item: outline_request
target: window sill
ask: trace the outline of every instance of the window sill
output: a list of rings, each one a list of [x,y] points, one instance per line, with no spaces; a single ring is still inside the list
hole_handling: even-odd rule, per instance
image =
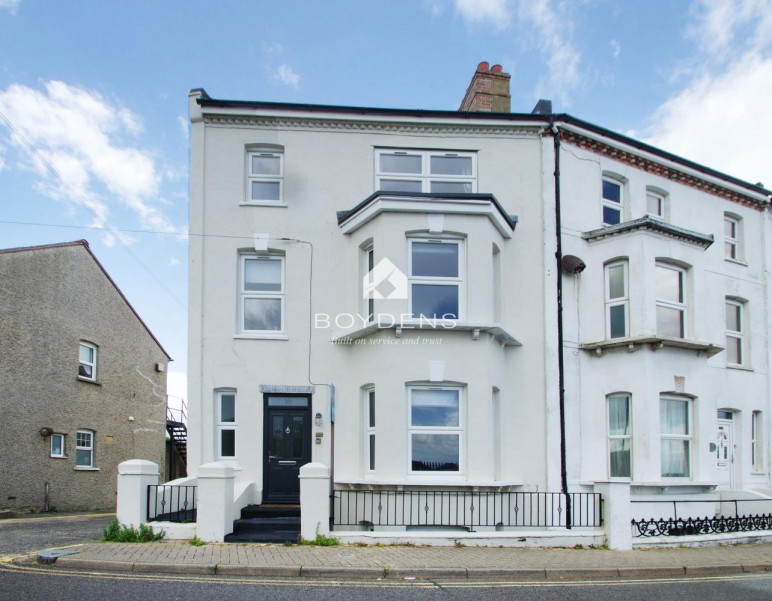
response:
[[[404,321],[399,324],[391,323],[382,325],[377,322],[371,322],[365,327],[332,337],[333,344],[344,346],[350,345],[356,340],[364,338],[383,330],[394,330],[396,338],[401,338],[406,332],[415,331],[429,331],[444,334],[452,332],[470,332],[473,340],[478,340],[481,333],[488,333],[504,346],[522,346],[522,343],[496,323],[472,323],[454,320],[437,320],[437,325],[433,326],[426,320],[411,320]],[[445,327],[443,323],[449,326]]]
[[[234,339],[253,340],[289,340],[288,336],[284,334],[239,334],[234,336]]]
[[[53,459],[67,459],[70,457],[61,455],[62,456],[56,456],[50,455],[49,457]]]
[[[579,344],[580,349],[593,352],[599,357],[608,350],[625,348],[629,352],[634,352],[648,344],[653,352],[666,347],[695,351],[699,354],[703,353],[709,358],[723,351],[725,348],[709,343],[682,338],[660,337],[661,336],[645,336],[618,338],[589,343]]]
[[[731,263],[742,266],[747,267],[749,264],[747,262],[735,259],[727,258],[725,256],[725,261]]]
[[[76,466],[72,469],[75,471],[100,471],[100,468],[94,467]]]
[[[752,368],[747,366],[731,364],[727,364],[725,367],[728,369],[738,370],[742,371],[751,372],[756,371]]]
[[[256,201],[249,202],[242,202],[238,205],[248,207],[250,206],[255,207],[279,207],[286,208],[290,205],[284,202]]]
[[[691,487],[705,489],[714,489],[718,486],[718,482],[704,481],[694,481],[686,479],[674,479],[671,481],[663,479],[662,481],[654,482],[649,482],[633,481],[630,483],[632,488],[653,488],[665,490],[672,488],[677,488],[681,489]]]
[[[397,480],[390,480],[367,477],[363,479],[359,478],[349,479],[335,479],[334,484],[339,485],[346,485],[350,487],[371,486],[408,487],[416,486],[427,487],[458,487],[491,488],[499,489],[516,487],[524,485],[524,481],[520,480],[498,481],[475,481],[465,480],[461,477],[452,479],[448,478],[441,480],[433,481],[432,478],[416,474],[410,474],[405,479]]]
[[[98,381],[86,378],[80,376],[76,376],[76,380],[86,383],[98,386],[102,385],[100,381]]]

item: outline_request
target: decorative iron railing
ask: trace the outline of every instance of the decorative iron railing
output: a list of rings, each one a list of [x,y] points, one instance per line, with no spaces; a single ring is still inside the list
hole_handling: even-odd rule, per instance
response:
[[[147,494],[147,522],[159,521],[183,523],[188,522],[195,522],[197,517],[196,500],[197,486],[159,485],[148,485]]]
[[[474,531],[478,527],[517,528],[560,527],[600,527],[602,523],[602,497],[597,493],[501,492],[421,490],[409,491],[378,490],[334,490],[331,499],[332,527],[353,526],[371,528],[378,526],[458,528]]]
[[[635,537],[677,536],[740,532],[764,530],[772,530],[772,513],[758,513],[740,514],[738,503],[768,503],[767,508],[772,510],[772,499],[738,499],[736,500],[651,500],[631,501],[632,504],[665,504],[672,505],[672,516],[646,519],[632,519],[631,524]],[[682,507],[679,514],[679,506],[688,504],[715,505],[714,516],[695,517],[683,514],[690,513]]]

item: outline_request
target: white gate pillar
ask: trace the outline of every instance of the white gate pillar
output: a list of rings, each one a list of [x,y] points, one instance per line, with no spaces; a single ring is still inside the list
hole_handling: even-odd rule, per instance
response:
[[[197,522],[197,536],[202,540],[208,542],[223,542],[225,536],[233,531],[234,483],[234,469],[218,461],[200,465],[198,471]]]
[[[136,528],[143,523],[147,523],[148,495],[148,485],[158,485],[159,479],[159,465],[149,460],[135,459],[122,462],[118,465],[117,500],[116,516],[119,523]]]
[[[300,488],[301,520],[301,535],[303,539],[310,540],[314,539],[317,533],[323,535],[329,535],[330,505],[329,497],[330,493],[330,469],[322,463],[308,463],[299,469]]]
[[[603,515],[604,527],[609,548],[619,550],[632,550],[632,544],[630,490],[630,482],[594,482],[594,492],[602,494],[603,503]]]

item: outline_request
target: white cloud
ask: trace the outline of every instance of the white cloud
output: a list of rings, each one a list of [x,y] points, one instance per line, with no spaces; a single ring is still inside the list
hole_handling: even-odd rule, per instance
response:
[[[186,142],[189,138],[189,123],[187,118],[182,115],[177,116],[177,121],[180,127],[180,130]]]
[[[527,38],[527,45],[537,48],[547,67],[547,74],[538,82],[535,96],[540,97],[556,95],[564,105],[570,105],[570,94],[582,83],[581,62],[581,54],[572,41],[574,26],[569,14],[572,7],[568,2],[549,0],[455,0],[456,11],[470,24],[485,23],[491,24],[499,31],[509,28],[514,16],[518,21],[518,40],[521,44]]]
[[[98,221],[109,222],[111,205],[117,201],[135,214],[143,227],[172,233],[179,231],[159,209],[156,202],[162,177],[159,171],[155,154],[151,151],[127,144],[125,140],[142,132],[142,126],[139,117],[127,109],[113,105],[96,92],[57,81],[44,83],[44,91],[36,90],[20,84],[12,84],[0,92],[0,109],[13,124],[18,131],[59,174],[67,185],[54,178],[39,157],[30,153],[17,134],[11,133],[9,140],[19,151],[24,165],[37,173],[40,178],[34,188],[56,200],[82,201],[98,216],[90,225],[103,225]]]
[[[296,73],[288,66],[286,64],[282,64],[278,69],[276,76],[281,82],[294,88],[298,89],[299,84],[300,80],[300,76]]]
[[[20,4],[20,0],[0,0],[0,9],[5,9],[9,11],[11,15],[16,15]]]
[[[687,35],[695,40],[703,52],[714,57],[726,60],[736,55],[737,47],[747,44],[749,48],[758,51],[769,45],[772,28],[772,0],[695,0],[691,7],[692,20],[687,28]]]
[[[422,7],[431,14],[432,18],[436,18],[442,15],[445,9],[446,5],[446,0],[423,0]]]
[[[697,51],[692,59],[691,75],[684,87],[664,102],[652,116],[646,137],[647,141],[675,153],[754,183],[762,180],[768,188],[772,185],[772,164],[768,157],[768,141],[772,135],[772,117],[769,112],[769,99],[772,95],[772,45],[772,0],[699,0],[693,4],[687,35],[697,42]]]
[[[176,267],[180,265],[181,264],[180,260],[174,257],[171,257],[168,262],[168,266],[171,267]]]
[[[612,49],[612,54],[614,58],[618,57],[621,51],[621,45],[619,41],[614,39],[612,39],[609,43]]]
[[[752,182],[763,181],[767,187],[772,186],[772,163],[769,159],[768,140],[772,138],[772,118],[769,113],[769,100],[772,96],[772,59],[749,54],[722,73],[714,75],[704,75],[691,82],[686,88],[663,104],[656,113],[648,137],[649,142],[680,155]]]
[[[541,54],[547,65],[548,75],[539,84],[538,96],[544,96],[542,90],[550,94],[556,94],[564,105],[570,105],[570,93],[580,85],[582,79],[580,70],[581,54],[573,45],[572,38],[573,23],[565,12],[568,8],[562,4],[556,9],[550,0],[544,0],[537,2],[530,0],[521,0],[519,13],[523,23],[535,28],[535,37]]]
[[[508,0],[455,0],[455,7],[467,23],[490,23],[500,30],[508,27],[512,18],[512,14],[510,4]]]

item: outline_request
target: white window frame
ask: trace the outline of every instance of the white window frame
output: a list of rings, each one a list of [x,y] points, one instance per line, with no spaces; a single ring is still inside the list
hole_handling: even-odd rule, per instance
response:
[[[646,214],[661,220],[665,220],[667,195],[655,189],[646,187]],[[649,199],[650,197],[657,200],[659,208],[659,212],[651,212],[649,209]]]
[[[79,357],[78,378],[82,380],[94,382],[97,382],[98,352],[98,347],[91,343],[81,340],[79,343]],[[83,347],[93,350],[93,362],[82,361],[80,358],[80,348]],[[90,366],[92,371],[92,377],[80,374],[80,366],[83,365]]]
[[[95,464],[95,447],[95,431],[83,429],[76,431],[76,468],[83,469],[94,468]],[[78,451],[89,451],[90,461],[89,465],[78,465],[77,462]],[[81,444],[80,436],[85,434],[88,435],[90,439],[90,443],[88,446]]]
[[[724,213],[724,254],[725,260],[735,262],[743,262],[744,256],[742,241],[742,220],[739,216],[732,214]],[[726,233],[727,225],[730,225],[733,230],[734,236]]]
[[[677,310],[681,312],[681,324],[682,336],[678,337],[680,339],[687,339],[689,334],[688,329],[688,301],[687,278],[687,269],[673,264],[658,261],[655,265],[655,270],[660,269],[668,269],[679,273],[680,282],[680,286],[682,301],[678,302],[667,299],[656,298],[656,307],[660,307]],[[656,335],[661,336],[658,330]]]
[[[277,337],[284,337],[285,331],[285,257],[281,255],[259,255],[247,253],[239,254],[239,284],[238,333],[246,335],[266,338]],[[277,299],[281,301],[281,318],[279,330],[245,330],[245,313],[244,308],[246,299]],[[279,261],[281,265],[281,287],[279,291],[260,291],[246,290],[246,264],[247,260]]]
[[[762,411],[758,410],[753,410],[751,416],[751,463],[752,471],[758,473],[762,472],[764,468],[763,453],[763,432]]]
[[[217,460],[232,461],[238,457],[237,448],[238,441],[237,428],[238,411],[237,408],[237,394],[235,389],[223,389],[215,391],[215,413],[216,438],[215,443]],[[226,395],[233,396],[234,400],[234,421],[222,421],[222,397]],[[234,455],[231,456],[222,454],[222,431],[233,431],[234,441]]]
[[[55,458],[66,458],[66,450],[65,446],[66,438],[66,434],[62,433],[51,433],[50,448],[50,457]],[[60,439],[60,453],[54,453],[54,438]]]
[[[363,393],[364,419],[364,443],[365,473],[369,474],[373,474],[377,466],[376,460],[378,455],[375,451],[376,438],[377,412],[375,405],[376,401],[375,388],[371,386],[364,388]]]
[[[606,396],[606,415],[607,437],[608,444],[607,447],[607,468],[610,479],[619,480],[632,480],[633,468],[632,423],[632,394],[625,392],[612,393]],[[630,476],[613,476],[611,473],[611,440],[630,440]],[[629,422],[628,427],[629,434],[615,435],[611,435],[611,414],[610,409],[612,397],[625,397],[627,401]]]
[[[458,316],[454,319],[440,316],[436,318],[457,321],[463,320],[465,316],[465,282],[466,278],[465,267],[464,240],[460,238],[440,237],[421,237],[408,237],[408,312],[414,320],[427,319],[435,319],[429,316],[423,317],[413,314],[413,285],[456,286],[458,295]],[[415,242],[454,245],[458,246],[458,277],[413,276],[413,246]]]
[[[362,255],[363,266],[362,264],[363,273],[365,277],[369,275],[375,266],[374,248],[374,244],[370,243],[363,248]],[[375,299],[371,296],[363,298],[363,309],[364,315],[368,317],[367,322],[372,323],[375,318]]]
[[[283,188],[284,178],[284,150],[271,147],[252,147],[247,149],[246,154],[246,164],[245,169],[246,177],[245,204],[250,205],[267,205],[272,206],[284,204],[284,192]],[[252,158],[256,156],[262,156],[279,158],[279,174],[256,174],[252,172]],[[279,199],[252,199],[252,182],[257,182],[278,183],[279,187]]]
[[[601,190],[601,223],[605,226],[617,225],[623,223],[625,219],[624,215],[625,207],[625,187],[623,181],[610,175],[605,175],[602,177]],[[619,187],[619,203],[604,198],[603,185],[606,181]],[[604,211],[605,207],[611,209],[619,213],[619,220],[617,224],[607,223],[604,218]]]
[[[726,326],[727,350],[729,348],[728,339],[732,339],[738,341],[739,355],[740,362],[736,363],[731,363],[728,359],[727,353],[727,366],[734,367],[742,367],[746,365],[747,361],[745,329],[746,316],[745,303],[728,298],[724,300],[726,308],[730,306],[739,310],[739,330],[730,330],[728,324]]]
[[[615,338],[620,338],[629,337],[630,333],[629,280],[629,266],[627,260],[616,260],[606,264],[604,269],[605,305],[606,339],[612,339],[611,332],[611,308],[619,306],[624,306],[625,327],[624,336]],[[612,298],[610,296],[611,291],[610,278],[611,269],[619,266],[623,267],[624,289],[624,293],[622,297]]]
[[[407,418],[408,432],[407,467],[409,475],[433,478],[451,478],[464,475],[465,471],[465,438],[464,434],[465,426],[465,410],[464,387],[457,386],[410,385],[407,391]],[[412,439],[414,434],[458,435],[458,451],[459,467],[458,471],[430,471],[412,470]],[[412,395],[414,390],[453,390],[458,392],[458,426],[413,426],[412,421]]]
[[[388,149],[376,149],[374,170],[375,176],[375,190],[382,190],[381,179],[408,181],[421,181],[421,193],[430,193],[432,181],[441,182],[452,182],[471,183],[471,193],[477,193],[477,152],[445,150],[422,150],[406,148],[401,149],[395,148]],[[472,175],[465,175],[431,174],[431,157],[471,157]],[[421,157],[421,173],[417,174],[381,171],[380,167],[382,155],[404,155]]]
[[[659,412],[662,412],[662,401],[676,401],[685,403],[687,410],[687,434],[682,435],[674,434],[663,434],[660,421],[660,455],[662,452],[662,442],[666,440],[683,440],[688,442],[688,449],[687,453],[689,473],[683,476],[664,476],[661,472],[661,463],[660,466],[660,472],[661,478],[668,480],[675,479],[690,479],[693,477],[694,465],[693,457],[694,439],[694,433],[695,429],[693,419],[693,400],[688,398],[675,396],[660,396]]]

